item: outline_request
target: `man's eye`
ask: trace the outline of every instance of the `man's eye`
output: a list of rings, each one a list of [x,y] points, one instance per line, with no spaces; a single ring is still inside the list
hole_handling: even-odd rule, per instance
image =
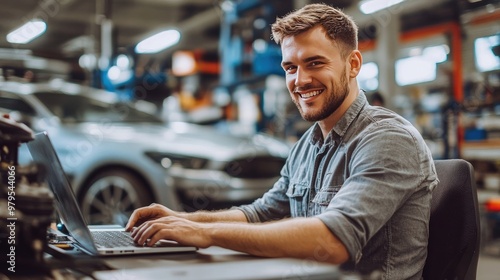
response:
[[[289,66],[285,68],[285,71],[288,73],[293,73],[296,69],[296,67],[294,66]]]
[[[319,61],[312,61],[310,64],[310,66],[317,66],[323,64]]]

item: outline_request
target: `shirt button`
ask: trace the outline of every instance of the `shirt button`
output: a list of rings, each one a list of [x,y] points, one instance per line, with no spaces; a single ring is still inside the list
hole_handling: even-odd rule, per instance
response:
[[[359,262],[362,256],[362,252],[360,251],[358,251],[356,255],[356,259],[355,257],[356,261],[356,263]]]

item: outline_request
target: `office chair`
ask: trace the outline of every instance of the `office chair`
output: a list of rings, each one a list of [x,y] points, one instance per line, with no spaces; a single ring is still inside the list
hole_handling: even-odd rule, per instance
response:
[[[423,279],[436,280],[447,279],[451,280],[476,279],[476,273],[478,261],[480,244],[480,236],[479,213],[476,187],[473,166],[468,162],[461,159],[435,160],[436,170],[440,181],[432,193],[429,233],[428,254],[423,273]]]

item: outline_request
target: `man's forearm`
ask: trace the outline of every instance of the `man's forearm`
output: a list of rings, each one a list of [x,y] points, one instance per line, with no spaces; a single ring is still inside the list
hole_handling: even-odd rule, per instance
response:
[[[267,257],[289,257],[309,259],[324,262],[339,264],[345,262],[349,256],[346,249],[340,240],[334,236],[321,220],[314,218],[297,218],[280,221],[258,224],[238,224],[216,223],[206,226],[204,230],[211,240],[212,245],[248,253],[253,255]]]
[[[179,217],[180,217],[196,222],[208,223],[219,222],[242,222],[246,223],[247,219],[245,215],[242,211],[235,209],[228,209],[230,210],[210,211],[198,211],[190,213],[179,213]]]

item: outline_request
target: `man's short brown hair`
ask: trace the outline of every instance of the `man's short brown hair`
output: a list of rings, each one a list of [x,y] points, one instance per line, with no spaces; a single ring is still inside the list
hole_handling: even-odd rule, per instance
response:
[[[351,52],[350,51],[357,49],[358,41],[358,27],[351,17],[339,10],[326,4],[309,4],[300,9],[290,13],[281,18],[277,18],[276,22],[272,26],[272,35],[276,43],[281,44],[284,37],[297,35],[306,31],[318,25],[322,26],[325,31],[327,36],[335,43],[340,44],[343,56]]]

